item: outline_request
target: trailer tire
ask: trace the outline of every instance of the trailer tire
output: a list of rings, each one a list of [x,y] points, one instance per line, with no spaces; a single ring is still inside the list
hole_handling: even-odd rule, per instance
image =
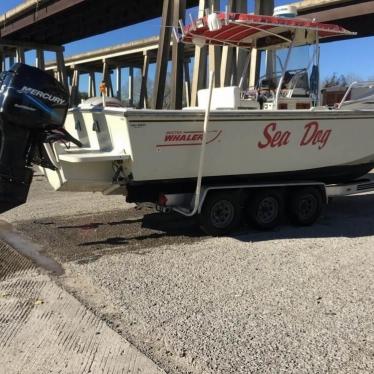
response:
[[[311,225],[317,221],[321,214],[324,206],[322,194],[320,189],[315,187],[306,187],[293,193],[290,199],[288,209],[289,217],[292,223],[299,226],[306,226]]]
[[[246,212],[250,222],[257,228],[263,230],[270,230],[274,228],[280,224],[282,220],[283,216],[284,204],[284,200],[281,192],[273,189],[269,190],[258,190],[255,194],[251,196],[246,208]]]
[[[242,207],[240,195],[236,192],[230,191],[221,191],[217,192],[210,192],[205,200],[198,218],[200,227],[206,234],[214,236],[220,236],[231,232],[238,227],[241,222],[242,216]]]

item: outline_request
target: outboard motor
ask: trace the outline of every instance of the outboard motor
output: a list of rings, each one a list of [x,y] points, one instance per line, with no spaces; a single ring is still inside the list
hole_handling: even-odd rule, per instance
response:
[[[4,212],[26,202],[33,175],[32,163],[56,170],[48,156],[43,143],[52,143],[56,141],[72,142],[81,147],[81,143],[70,136],[63,127],[68,107],[68,91],[49,74],[41,70],[18,62],[8,71],[0,74],[0,82],[0,213]]]

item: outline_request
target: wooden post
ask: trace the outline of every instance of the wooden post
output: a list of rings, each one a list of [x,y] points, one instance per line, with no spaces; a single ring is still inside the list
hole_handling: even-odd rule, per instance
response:
[[[128,88],[129,90],[128,94],[129,100],[129,106],[132,107],[134,106],[134,69],[131,65],[129,68],[129,71]]]
[[[141,85],[140,96],[138,106],[140,108],[147,108],[148,93],[147,92],[148,73],[149,67],[149,56],[147,51],[144,51],[144,57],[142,70]]]
[[[171,28],[169,27],[172,23],[172,0],[164,0],[163,5],[162,18],[160,34],[159,46],[157,55],[156,70],[154,87],[153,98],[153,107],[160,110],[163,106],[166,79],[167,75],[167,70],[169,58],[170,46]]]
[[[197,94],[198,90],[206,87],[207,73],[207,55],[208,49],[206,46],[202,47],[196,46],[195,49],[195,55],[194,62],[192,83],[191,94],[191,106],[197,106]],[[199,0],[199,6],[198,17],[204,16],[204,10],[209,7],[209,0]]]
[[[175,34],[173,32],[172,57],[172,68],[171,91],[171,109],[182,109],[183,93],[183,75],[184,53],[184,43],[179,43],[176,39]],[[186,0],[173,0],[173,27],[179,28],[179,20],[184,20],[185,16],[186,4]]]

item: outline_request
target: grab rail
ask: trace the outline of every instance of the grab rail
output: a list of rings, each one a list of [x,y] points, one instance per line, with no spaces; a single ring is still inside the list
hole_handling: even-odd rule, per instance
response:
[[[341,109],[341,108],[345,102],[346,102],[349,95],[354,87],[364,87],[368,86],[370,88],[374,88],[374,81],[368,81],[360,82],[354,81],[349,85],[347,90],[344,95],[340,103],[338,104],[337,109]],[[355,102],[355,101],[359,102],[361,100],[359,99],[355,100],[351,100],[349,101]]]

